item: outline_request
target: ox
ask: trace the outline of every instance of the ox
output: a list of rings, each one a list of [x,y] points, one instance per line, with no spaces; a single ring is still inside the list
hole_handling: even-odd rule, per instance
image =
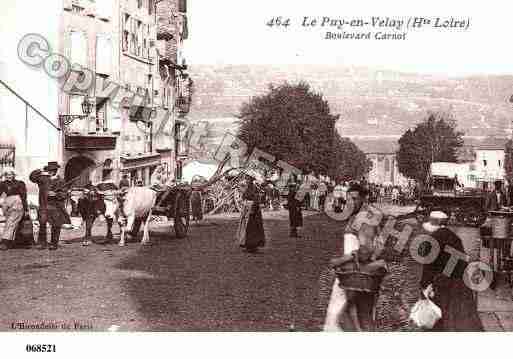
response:
[[[115,195],[117,188],[113,183],[102,183],[97,186],[88,185],[77,197],[76,192],[72,192],[71,199],[72,206],[74,211],[79,213],[85,224],[86,229],[83,242],[83,245],[89,245],[91,242],[92,230],[95,220],[100,216],[104,216],[107,226],[106,240],[109,241],[113,239],[112,228],[118,209],[118,202]]]
[[[152,215],[152,209],[156,203],[157,193],[156,191],[146,187],[131,187],[119,201],[119,222],[121,230],[121,236],[119,244],[121,246],[125,246],[127,235],[131,237],[135,236],[138,232],[144,221],[143,237],[140,244],[145,245],[149,244],[149,225]]]

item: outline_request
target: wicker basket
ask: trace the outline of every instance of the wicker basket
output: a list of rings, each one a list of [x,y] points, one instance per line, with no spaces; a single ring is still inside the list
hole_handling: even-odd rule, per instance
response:
[[[374,293],[378,292],[382,279],[385,274],[384,271],[370,273],[363,270],[361,270],[357,255],[355,257],[353,263],[353,270],[345,270],[342,268],[337,268],[335,272],[339,281],[339,286],[344,289],[362,292]]]

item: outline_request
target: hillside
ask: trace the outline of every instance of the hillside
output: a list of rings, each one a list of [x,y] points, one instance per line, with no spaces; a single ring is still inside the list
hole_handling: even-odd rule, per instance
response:
[[[221,139],[225,131],[236,132],[237,126],[235,117],[241,105],[253,96],[265,93],[270,83],[307,81],[315,90],[323,93],[334,113],[340,114],[340,119],[336,126],[343,136],[353,137],[357,136],[396,137],[423,119],[428,111],[443,111],[452,113],[457,123],[458,128],[468,136],[482,136],[505,135],[513,116],[513,106],[506,101],[513,92],[513,76],[478,76],[459,78],[402,73],[361,68],[314,66],[279,66],[245,65],[205,66],[190,66],[190,72],[195,84],[194,100],[190,116],[192,120],[208,120],[212,125],[207,147],[214,147]]]
[[[191,119],[209,119],[234,117],[238,112],[241,104],[253,96],[264,93],[270,83],[306,81],[312,85],[315,90],[321,91],[329,102],[333,112],[342,115],[338,126],[344,136],[361,135],[398,135],[405,129],[421,120],[428,110],[439,111],[450,111],[457,120],[458,127],[468,135],[480,135],[503,134],[513,116],[512,106],[506,101],[513,92],[513,76],[477,76],[465,78],[447,78],[436,76],[409,74],[387,71],[377,72],[373,70],[362,68],[314,66],[258,66],[248,65],[206,66],[191,66],[191,75],[195,82],[195,96],[191,114]]]

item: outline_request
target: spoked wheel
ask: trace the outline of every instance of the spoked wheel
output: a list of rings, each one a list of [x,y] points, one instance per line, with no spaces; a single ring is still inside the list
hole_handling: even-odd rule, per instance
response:
[[[177,238],[185,238],[188,233],[190,222],[190,205],[188,197],[182,193],[178,192],[175,201],[174,229]]]

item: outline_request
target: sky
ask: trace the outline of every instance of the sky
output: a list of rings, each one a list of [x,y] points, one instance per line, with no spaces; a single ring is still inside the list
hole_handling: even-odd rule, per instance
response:
[[[475,2],[458,0],[404,1],[363,0],[353,1],[316,0],[188,0],[188,12],[191,38],[186,42],[185,53],[190,64],[322,64],[370,67],[410,72],[442,74],[448,76],[457,76],[475,74],[513,74],[513,48],[511,42],[510,16],[512,12],[510,2],[502,1]],[[434,30],[409,33],[404,41],[379,41],[323,40],[324,32],[320,29],[306,29],[299,26],[304,16],[328,16],[334,18],[344,18],[376,16],[440,16],[471,17],[471,28],[467,31],[450,33]],[[15,0],[1,0],[0,25],[0,37],[9,36],[11,28],[15,28],[20,19],[12,16],[12,12],[4,10],[12,6]],[[23,13],[23,24],[41,23],[41,5],[49,7],[61,6],[62,0],[37,1],[37,10]],[[267,21],[276,16],[290,17],[293,24],[285,30],[266,26]],[[0,60],[6,56],[6,46],[0,47]],[[35,5],[36,0],[17,0],[22,3],[28,1]]]
[[[355,2],[327,0],[306,1],[300,0],[260,0],[256,1],[240,0],[189,0],[190,39],[186,45],[186,55],[190,64],[322,64],[373,67],[409,72],[437,74],[448,76],[462,76],[474,74],[513,74],[513,48],[511,44],[512,31],[510,27],[511,5],[504,1],[473,2],[456,0],[406,1],[359,0]],[[300,26],[304,16],[328,16],[334,18],[344,18],[378,16],[422,16],[426,17],[447,16],[470,18],[471,26],[469,30],[450,33],[433,29],[409,34],[405,41],[378,41],[324,40],[323,35],[326,31],[305,29]],[[272,17],[281,16],[290,18],[296,25],[280,30],[265,25]]]

